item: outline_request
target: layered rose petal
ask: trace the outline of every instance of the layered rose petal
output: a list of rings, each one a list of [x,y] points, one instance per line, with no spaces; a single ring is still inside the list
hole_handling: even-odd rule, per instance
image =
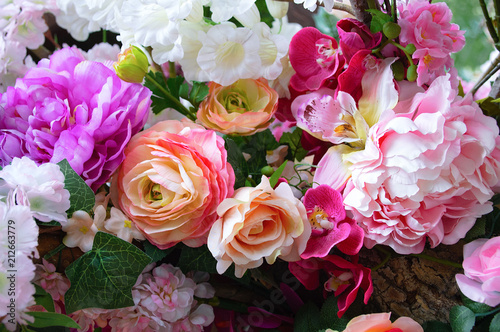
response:
[[[263,176],[260,184],[256,188],[246,187],[236,190],[234,197],[224,200],[217,209],[220,218],[215,222],[209,234],[208,241],[208,247],[212,254],[217,260],[217,271],[222,274],[234,261],[235,265],[235,273],[237,277],[242,277],[246,270],[262,265],[264,257],[269,264],[273,264],[278,257],[287,261],[295,261],[300,259],[300,255],[304,250],[311,231],[303,204],[295,198],[288,184],[282,182],[275,190],[271,187],[267,178]]]
[[[392,323],[390,319],[391,313],[377,313],[375,314],[370,314],[358,316],[350,320],[343,332],[370,332],[374,331],[381,332],[397,332],[401,331],[408,332],[424,332],[422,326],[412,319],[408,317],[400,317]]]
[[[231,165],[227,163],[227,153],[224,147],[224,141],[213,132],[191,123],[182,123],[178,121],[163,121],[132,138],[125,151],[125,159],[112,186],[112,191],[122,210],[135,224],[151,242],[163,249],[170,247],[181,241],[192,246],[198,246],[204,243],[206,234],[217,217],[216,209],[220,202],[233,193],[234,175]]]

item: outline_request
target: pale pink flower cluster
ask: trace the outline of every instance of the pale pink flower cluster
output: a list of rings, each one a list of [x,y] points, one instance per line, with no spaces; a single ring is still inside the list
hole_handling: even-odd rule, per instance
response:
[[[418,63],[417,71],[418,75],[417,82],[421,87],[425,84],[429,85],[436,77],[444,75],[449,71],[452,75],[452,80],[454,87],[458,86],[457,72],[453,65],[453,61],[450,54],[461,50],[465,44],[464,31],[459,30],[458,25],[450,23],[452,17],[452,13],[446,3],[430,3],[426,0],[415,0],[399,6],[400,16],[398,23],[401,27],[400,41],[403,46],[410,44],[415,44],[416,50],[412,56]]]
[[[31,57],[27,54],[27,49],[36,49],[43,44],[45,40],[44,33],[48,28],[42,15],[47,11],[58,12],[54,1],[45,0],[35,1],[24,1],[6,0],[1,2],[0,21],[0,92],[4,92],[7,86],[13,85],[16,78],[23,76],[29,68],[35,66],[35,64]]]
[[[54,302],[59,302],[64,303],[64,295],[69,288],[70,284],[69,280],[62,274],[56,271],[56,267],[44,258],[42,260],[42,264],[36,264],[35,276],[32,282],[37,285],[41,286],[46,292],[50,294]]]

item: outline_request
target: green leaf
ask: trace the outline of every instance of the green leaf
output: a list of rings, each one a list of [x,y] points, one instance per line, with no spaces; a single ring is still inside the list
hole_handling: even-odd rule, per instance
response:
[[[66,274],[72,284],[65,296],[66,312],[71,313],[81,309],[93,307],[107,309],[112,309],[130,306],[134,304],[132,297],[131,290],[141,272],[152,261],[145,253],[135,246],[110,234],[98,232],[94,239],[93,248],[70,265],[66,270]]]
[[[428,321],[430,322],[425,322],[422,326],[424,330],[424,332],[452,332],[451,326],[448,324],[438,321]]]
[[[227,151],[227,160],[231,165],[234,171],[235,175],[235,189],[245,186],[245,182],[247,178],[249,173],[247,161],[245,159],[240,148],[234,140],[228,136],[225,136],[225,147]]]
[[[34,322],[29,324],[31,326],[37,328],[41,328],[55,326],[64,326],[64,327],[80,329],[81,327],[72,319],[67,315],[51,312],[25,312],[31,316],[35,318]]]
[[[144,248],[145,253],[151,258],[153,262],[157,262],[162,260],[164,258],[174,250],[174,247],[169,248],[164,250],[160,249],[152,244],[148,241],[147,240],[143,242]]]
[[[475,314],[479,314],[488,312],[492,310],[493,308],[487,304],[475,302],[464,295],[461,296],[463,302],[465,306],[474,312]]]
[[[336,16],[329,13],[322,7],[315,13],[317,14],[313,14],[313,18],[315,23],[316,28],[321,32],[334,38],[338,40],[338,31],[336,25],[339,19]]]
[[[209,87],[203,82],[192,81],[193,85],[193,86],[189,95],[189,99],[192,104],[196,107],[205,99],[209,92]]]
[[[302,129],[296,127],[291,133],[287,132],[282,135],[279,143],[280,145],[285,144],[289,146],[289,150],[288,159],[301,161],[307,154],[308,151],[303,148],[301,144]]]
[[[489,328],[489,332],[500,332],[500,313],[497,313],[493,318],[490,324]]]
[[[179,99],[179,93],[182,85],[184,81],[184,77],[180,76],[176,76],[175,78],[168,78],[167,80],[167,84],[169,92],[170,92],[175,99]]]
[[[289,160],[285,160],[283,164],[273,173],[269,179],[270,185],[270,186],[274,188],[278,181],[281,176],[282,173],[285,168],[288,161]]]
[[[302,306],[297,313],[295,318],[294,325],[294,332],[316,332],[321,329],[321,315],[319,310],[315,304],[311,302],[308,302]]]
[[[146,79],[144,85],[152,91],[152,97],[151,95],[152,105],[152,109],[154,114],[160,114],[164,109],[175,106],[163,97],[163,92],[155,85]],[[159,71],[154,73],[151,70],[147,75],[153,79],[161,86],[168,90],[166,81],[163,74]]]
[[[482,110],[484,114],[494,117],[500,115],[500,103],[496,100],[495,100],[491,97],[486,97],[488,98],[481,99],[476,101]]]
[[[73,212],[81,210],[86,212],[91,213],[95,204],[95,195],[91,188],[87,185],[84,181],[71,167],[68,161],[65,159],[57,163],[65,177],[64,184],[65,182],[65,189],[69,190],[70,196],[70,208],[67,210],[68,218],[72,217]]]
[[[467,233],[465,237],[465,241],[469,242],[480,237],[484,236],[486,233],[486,220],[484,217],[480,217],[482,218],[477,219],[474,225]]]
[[[343,331],[347,327],[348,320],[344,318],[338,318],[337,314],[339,310],[338,307],[337,298],[334,296],[329,296],[323,304],[320,312],[321,318],[321,327],[325,328],[329,328],[333,330]]]
[[[41,286],[35,284],[35,292],[34,296],[35,302],[38,305],[42,305],[46,310],[50,312],[54,312],[55,311],[54,306],[54,302],[51,295],[44,290]]]
[[[475,316],[473,311],[468,308],[464,306],[454,306],[450,311],[449,317],[451,326],[453,332],[470,332],[475,324]]]
[[[383,27],[385,23],[389,22],[393,22],[393,18],[389,15],[380,11],[381,10],[372,9],[368,9],[365,11],[369,12],[372,16],[372,20],[370,26],[370,31],[373,33],[379,32],[383,30]]]

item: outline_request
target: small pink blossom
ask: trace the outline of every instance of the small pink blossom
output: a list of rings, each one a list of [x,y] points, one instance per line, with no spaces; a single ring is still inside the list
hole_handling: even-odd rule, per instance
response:
[[[70,284],[69,280],[63,275],[61,273],[57,272],[55,266],[43,258],[42,261],[43,264],[36,264],[35,277],[32,282],[39,285],[48,293],[49,293],[54,301],[59,301],[64,302],[64,295],[69,288]]]
[[[291,86],[298,91],[315,90],[321,87],[327,79],[334,77],[337,72],[342,69],[345,61],[339,51],[337,42],[333,37],[323,34],[314,27],[306,27],[297,32],[292,39],[290,44],[289,53],[290,62],[293,68],[297,72],[292,77],[290,81]]]
[[[391,313],[377,313],[375,314],[360,315],[350,320],[343,332],[369,332],[373,331],[382,332],[424,332],[422,326],[412,319],[408,317],[400,317],[393,322],[390,319]]]
[[[463,262],[464,274],[457,274],[456,277],[457,284],[464,295],[476,302],[484,303],[492,307],[494,307],[500,304],[500,237],[495,237],[490,239],[478,239],[469,243],[464,246],[464,260]]]
[[[306,259],[312,257],[323,257],[327,255],[334,246],[346,255],[354,255],[358,253],[361,248],[363,243],[364,231],[350,218],[346,217],[346,213],[344,208],[342,195],[336,190],[327,185],[321,185],[307,191],[303,199],[309,220],[312,226],[312,233],[305,250],[301,255],[301,258]]]

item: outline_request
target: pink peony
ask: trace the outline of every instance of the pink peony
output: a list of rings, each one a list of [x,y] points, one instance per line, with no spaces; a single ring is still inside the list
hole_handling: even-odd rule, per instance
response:
[[[173,246],[180,241],[191,246],[199,246],[206,242],[207,233],[217,217],[216,207],[227,197],[232,195],[235,177],[232,167],[227,161],[226,152],[223,139],[214,132],[192,123],[175,121],[163,121],[133,137],[125,151],[125,159],[113,181],[111,190],[115,204],[119,204],[121,209],[153,244],[163,249]]]
[[[343,332],[418,332],[424,332],[422,326],[412,319],[408,317],[400,317],[392,323],[390,319],[391,313],[377,313],[375,314],[360,315],[350,320]]]
[[[457,284],[464,295],[476,302],[484,303],[492,307],[494,307],[500,304],[500,237],[496,237],[489,239],[478,239],[469,243],[464,246],[464,260],[463,262],[464,274],[457,274],[456,277]]]
[[[314,258],[289,263],[290,272],[309,290],[314,290],[319,286],[320,278],[320,271],[324,271],[329,275],[329,279],[324,283],[324,288],[326,292],[334,292],[334,296],[338,297],[338,317],[340,318],[354,301],[360,288],[364,290],[364,303],[367,303],[373,291],[373,286],[371,276],[371,270],[357,263],[357,258],[350,262],[338,256],[333,255],[329,255],[320,259]]]
[[[363,230],[350,218],[346,217],[345,209],[342,200],[342,195],[336,190],[327,185],[320,185],[320,186],[307,190],[303,199],[309,220],[312,226],[312,234],[308,241],[305,251],[301,254],[301,258],[306,259],[312,257],[323,257],[327,255],[334,246],[346,255],[356,255],[362,247],[364,234]]]
[[[292,77],[289,84],[298,91],[315,90],[321,87],[326,80],[333,77],[338,71],[342,69],[345,61],[339,51],[337,42],[333,37],[323,34],[314,27],[305,27],[295,34],[290,43],[289,52],[290,63],[296,72]]]
[[[30,158],[39,164],[46,162],[58,162],[66,158],[72,167],[86,182],[95,191],[108,180],[112,173],[118,168],[124,157],[123,151],[130,138],[142,128],[147,119],[149,109],[151,92],[141,85],[123,82],[116,75],[113,70],[98,62],[86,61],[83,54],[77,48],[65,48],[54,53],[50,59],[43,59],[12,87],[0,96],[0,129],[15,131],[24,135],[23,140]],[[10,157],[2,161],[4,165]]]
[[[350,166],[351,177],[344,192],[344,204],[353,214],[355,219],[365,231],[365,245],[370,248],[377,244],[390,245],[398,254],[421,253],[428,237],[432,248],[440,243],[453,244],[463,237],[480,216],[492,210],[491,198],[500,178],[500,164],[498,160],[500,143],[496,121],[484,115],[478,106],[469,99],[458,98],[445,75],[435,80],[426,92],[416,94],[407,113],[397,114],[390,110],[383,113],[379,121],[370,128],[364,150],[345,155],[344,159]]]

